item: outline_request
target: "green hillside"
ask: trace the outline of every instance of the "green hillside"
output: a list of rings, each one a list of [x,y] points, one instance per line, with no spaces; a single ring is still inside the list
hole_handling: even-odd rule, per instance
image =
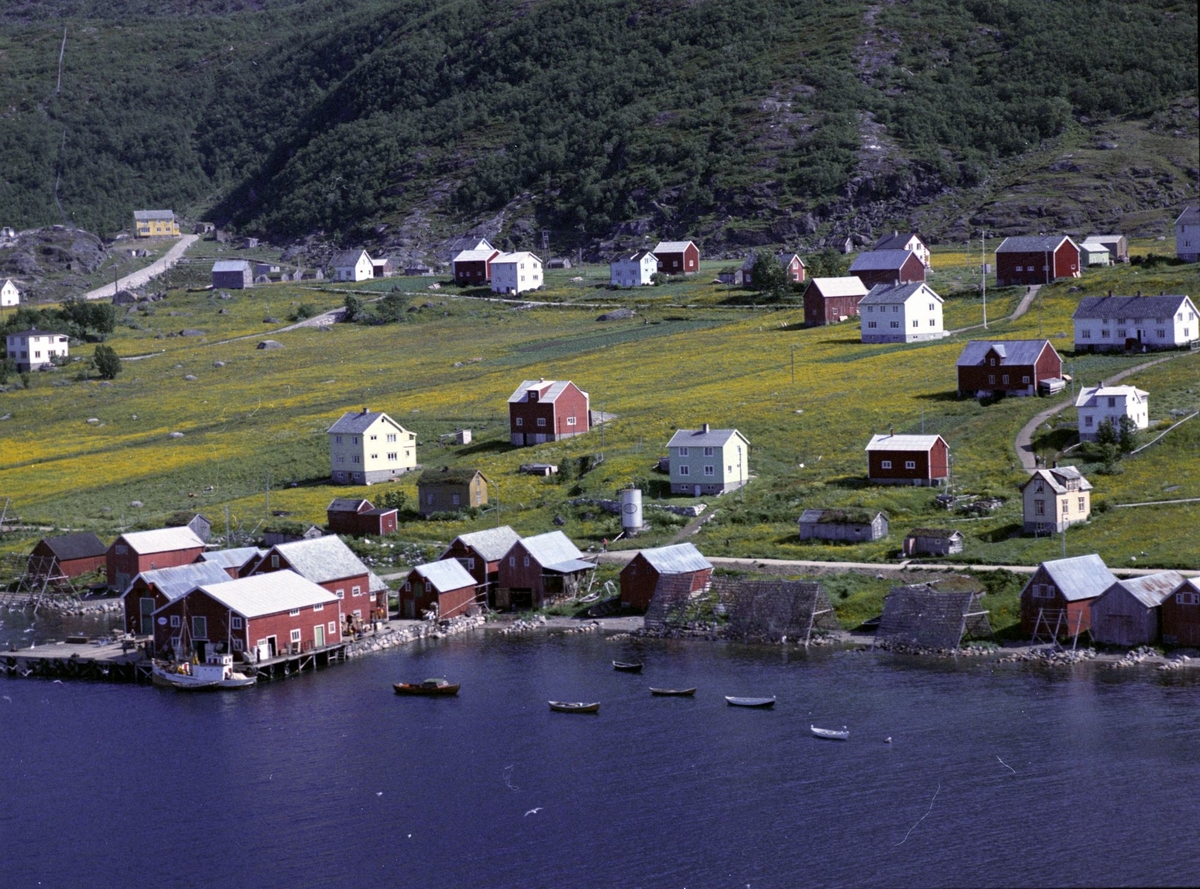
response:
[[[1031,225],[1083,228],[1165,215],[1197,192],[1197,8],[1190,1],[928,0],[867,5],[823,0],[534,0],[76,0],[21,0],[0,10],[0,157],[0,223],[21,228],[64,222],[106,234],[128,227],[132,209],[159,206],[283,238],[322,232],[334,241],[401,232],[412,251],[482,222],[516,246],[532,246],[548,230],[558,251],[638,239],[645,233],[702,235],[711,249],[733,251],[764,243],[809,243],[916,222],[932,237],[956,238],[979,224],[1021,231]],[[1119,214],[1088,191],[1099,175],[1122,200]],[[1101,154],[1062,166],[1063,155]]]

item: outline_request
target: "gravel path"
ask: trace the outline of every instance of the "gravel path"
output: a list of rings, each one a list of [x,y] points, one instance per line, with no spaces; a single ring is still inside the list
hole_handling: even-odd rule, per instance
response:
[[[114,283],[105,285],[85,294],[86,300],[95,300],[114,297],[119,289],[131,290],[140,287],[172,267],[184,253],[200,236],[192,234],[184,236],[163,256],[150,265],[121,278]]]

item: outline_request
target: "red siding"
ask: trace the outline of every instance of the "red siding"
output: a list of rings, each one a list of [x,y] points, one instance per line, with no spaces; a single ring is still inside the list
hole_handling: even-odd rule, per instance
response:
[[[522,543],[516,543],[501,562],[499,568],[499,585],[510,590],[528,590],[532,593],[533,607],[538,607],[544,597],[543,569],[536,559],[529,555]]]
[[[179,566],[195,562],[204,550],[203,545],[186,549],[161,552],[139,556],[125,542],[123,538],[118,538],[106,553],[106,568],[107,582],[110,587],[118,587],[117,575],[126,575],[126,584],[143,571]],[[127,551],[123,554],[117,553],[118,546],[123,546]]]
[[[1008,252],[995,254],[998,286],[1043,284],[1060,277],[1079,276],[1079,251],[1065,239],[1054,251]]]
[[[620,589],[622,606],[643,611],[648,607],[656,589],[660,574],[640,552],[620,571]],[[712,569],[706,569],[699,571],[686,573],[690,578],[689,592],[696,592],[704,589],[711,579]]]
[[[348,616],[357,611],[360,619],[364,621],[387,619],[386,591],[379,594],[380,599],[373,599],[369,591],[369,577],[366,573],[317,583],[320,586],[338,596],[341,601],[341,611]],[[279,570],[295,570],[283,556],[279,556],[279,564],[275,567],[271,567],[271,556],[276,554],[268,553],[250,574],[255,575],[269,573]],[[356,586],[359,593],[353,592]]]
[[[821,326],[839,322],[842,317],[851,318],[859,315],[859,303],[862,299],[862,295],[850,296],[824,297],[813,285],[804,292],[805,322],[810,326]]]
[[[106,566],[106,554],[100,554],[95,556],[76,559],[56,560],[60,571],[69,578],[74,578]],[[31,551],[30,555],[31,559],[44,560],[41,564],[49,566],[49,559],[56,559],[52,550],[44,541],[40,541]]]
[[[164,608],[159,616],[168,618],[166,625],[155,623],[155,649],[162,653],[169,649],[171,637],[179,635],[181,628],[170,627],[170,617],[176,616],[188,622],[188,636],[191,637],[191,618],[205,616],[207,625],[207,641],[214,643],[230,643],[230,650],[237,654],[232,640],[241,640],[242,650],[253,651],[259,639],[276,636],[276,654],[283,654],[290,650],[292,629],[300,629],[299,651],[310,651],[315,647],[316,627],[320,623],[324,632],[326,646],[341,643],[342,616],[339,607],[330,604],[300,608],[298,615],[291,615],[288,610],[243,621],[242,630],[231,630],[229,620],[231,616],[229,609],[198,589]],[[332,622],[336,629],[331,633],[328,626]],[[192,640],[194,650],[199,650],[194,642],[202,640]]]
[[[1162,602],[1160,609],[1160,622],[1163,642],[1183,646],[1200,646],[1200,604],[1184,604],[1178,600],[1181,594],[1200,592],[1200,581],[1193,580],[1182,585]]]
[[[1061,613],[1066,615],[1059,625],[1059,636],[1075,635],[1077,627],[1080,633],[1090,630],[1091,604],[1096,597],[1068,602],[1055,586],[1053,598],[1042,597],[1034,598],[1032,592],[1034,584],[1054,584],[1043,568],[1038,568],[1021,595],[1021,632],[1031,637],[1037,625],[1039,610],[1042,614],[1040,633],[1047,634],[1047,621],[1052,631]]]
[[[985,390],[990,391],[1021,392],[1031,387],[1035,389],[1041,380],[1061,377],[1062,369],[1061,358],[1051,345],[1045,345],[1034,365],[1001,364],[998,357],[995,367],[986,362],[995,354],[990,350],[983,365],[958,366],[958,389],[961,394]],[[1028,376],[1029,382],[1022,382]]]
[[[887,451],[875,450],[868,453],[868,477],[872,480],[899,480],[908,481],[917,480],[932,481],[948,477],[948,447],[939,439],[931,448],[928,453],[908,450]],[[905,464],[910,461],[916,465],[912,468],[906,468]],[[884,461],[891,461],[890,469],[883,466]]]
[[[454,269],[454,278],[456,283],[463,286],[487,284],[491,279],[491,261],[501,253],[497,250],[486,260],[457,261],[453,263]]]
[[[683,252],[655,254],[658,261],[658,269],[660,273],[671,275],[684,274],[693,274],[698,270],[699,252],[694,244],[689,244]]]
[[[473,549],[456,539],[451,545],[443,557],[457,560],[472,576],[476,581],[477,585],[492,584],[498,582],[498,577],[500,561],[487,562]]]
[[[553,402],[543,401],[510,403],[510,432],[514,435],[523,435],[525,445],[539,443],[534,436],[544,436],[543,441],[552,441],[577,435],[589,431],[590,418],[587,398],[578,387],[571,382]],[[575,425],[569,425],[567,420],[575,417]],[[545,422],[541,427],[537,425],[538,418]]]
[[[407,619],[420,619],[424,612],[437,604],[439,618],[449,618],[475,612],[475,586],[468,586],[439,593],[433,585],[426,582],[415,570],[409,575],[399,591],[399,612],[401,617]]]
[[[327,522],[332,533],[357,536],[372,535],[384,535],[394,533],[397,527],[397,510],[374,510],[358,513],[327,510]]]

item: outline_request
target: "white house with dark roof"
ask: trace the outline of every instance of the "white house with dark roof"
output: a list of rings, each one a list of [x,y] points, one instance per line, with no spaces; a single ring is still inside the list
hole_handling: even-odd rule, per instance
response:
[[[871,249],[875,251],[900,249],[912,252],[928,270],[931,266],[930,260],[931,256],[929,249],[916,233],[901,233],[896,229],[889,235],[885,235],[878,239]]]
[[[861,319],[861,340],[865,343],[904,343],[939,339],[946,336],[943,324],[943,299],[923,281],[905,284],[875,286],[859,301],[859,312]]]
[[[0,308],[4,308],[18,305],[20,301],[20,294],[18,288],[11,278],[4,280],[0,287]]]
[[[6,335],[6,346],[7,358],[13,362],[18,371],[35,370],[53,363],[56,358],[66,359],[69,355],[69,337],[61,333],[30,328],[26,330],[17,331]]]
[[[1174,223],[1176,239],[1176,257],[1186,262],[1195,262],[1200,261],[1200,208],[1193,206],[1187,206],[1181,213]]]
[[[1090,515],[1090,493],[1093,485],[1073,466],[1037,469],[1021,487],[1023,511],[1023,529],[1025,533],[1043,534],[1062,531],[1073,524],[1086,521]]]
[[[327,430],[330,446],[331,478],[334,483],[364,485],[391,480],[417,467],[416,446],[416,435],[405,429],[384,413],[363,408],[360,412],[347,412]]]
[[[1129,296],[1110,296],[1081,298],[1073,315],[1075,351],[1093,352],[1119,350],[1144,351],[1178,348],[1200,341],[1200,321],[1195,303],[1187,295]]]
[[[1078,428],[1080,441],[1094,441],[1101,426],[1107,421],[1117,430],[1122,417],[1128,417],[1139,430],[1148,428],[1148,393],[1130,385],[1106,386],[1102,384],[1095,386],[1086,386],[1082,388],[1075,402],[1078,413]]]
[[[374,278],[374,265],[371,257],[364,249],[343,251],[336,253],[330,263],[333,273],[333,280],[355,282]]]
[[[713,429],[706,423],[699,429],[678,430],[667,444],[671,492],[676,494],[705,495],[718,495],[741,487],[749,481],[748,460],[749,442],[737,429]]]
[[[502,253],[494,257],[490,262],[492,292],[517,294],[541,288],[544,282],[543,261],[536,255],[527,251],[508,253]]]
[[[610,286],[615,287],[634,287],[651,285],[658,268],[658,260],[654,253],[648,250],[640,250],[629,254],[623,254],[610,260]]]

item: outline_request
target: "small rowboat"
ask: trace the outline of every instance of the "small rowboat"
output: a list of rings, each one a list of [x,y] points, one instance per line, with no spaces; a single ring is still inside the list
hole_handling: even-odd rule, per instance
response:
[[[393,685],[396,695],[413,695],[434,696],[457,695],[461,684],[453,684],[442,678],[431,678],[418,683],[394,683]]]
[[[642,662],[629,662],[613,661],[612,663],[615,670],[625,672],[636,673],[640,673],[643,667]]]
[[[598,713],[600,702],[594,702],[589,703],[581,702],[570,702],[548,701],[551,710],[558,712],[577,713]]]
[[[749,697],[725,696],[725,699],[729,705],[733,706],[753,708],[770,708],[774,706],[776,700],[775,696],[767,697]]]
[[[849,731],[845,726],[840,730],[820,728],[810,724],[811,733],[818,738],[834,740],[848,740],[849,736]]]
[[[693,696],[697,690],[695,687],[682,689],[660,688],[650,687],[651,694],[655,696]]]

